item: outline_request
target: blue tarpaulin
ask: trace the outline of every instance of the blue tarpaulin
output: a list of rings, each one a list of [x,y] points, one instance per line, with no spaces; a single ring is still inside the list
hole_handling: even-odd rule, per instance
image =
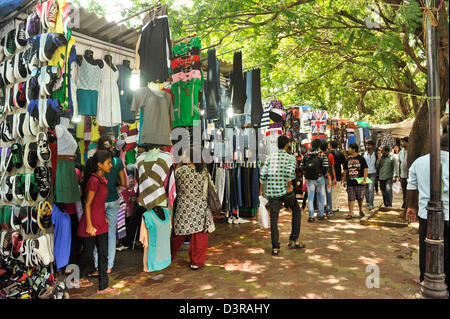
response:
[[[0,0],[0,17],[2,17],[12,12],[13,11],[22,4],[25,0]]]

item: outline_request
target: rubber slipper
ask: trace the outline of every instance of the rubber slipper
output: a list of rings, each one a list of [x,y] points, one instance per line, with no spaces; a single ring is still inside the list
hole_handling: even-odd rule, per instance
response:
[[[81,278],[78,283],[78,286],[81,288],[88,288],[94,286],[94,283],[86,279],[82,278]]]
[[[119,289],[111,287],[109,287],[103,290],[97,290],[97,293],[100,294],[106,294],[119,295],[121,293]]]

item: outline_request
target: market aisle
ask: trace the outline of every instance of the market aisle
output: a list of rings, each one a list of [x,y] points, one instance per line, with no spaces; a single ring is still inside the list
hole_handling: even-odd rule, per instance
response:
[[[272,257],[270,253],[270,231],[258,228],[256,220],[246,224],[217,224],[217,229],[211,236],[205,269],[193,271],[188,268],[188,253],[186,245],[179,253],[170,267],[162,271],[150,274],[141,272],[142,252],[138,250],[117,253],[117,266],[109,281],[123,292],[118,298],[162,298],[166,299],[179,298],[283,298],[412,298],[419,287],[415,282],[418,277],[418,237],[414,228],[392,228],[360,225],[359,219],[348,221],[344,219],[346,212],[341,212],[328,221],[308,223],[306,212],[302,217],[302,238],[307,246],[306,250],[287,250],[288,237],[290,232],[290,211],[282,210],[280,218],[281,253],[279,257]],[[375,263],[380,267],[380,288],[366,289],[366,266]],[[94,288],[70,290],[71,298],[107,298],[113,296],[97,296]],[[400,197],[395,195],[397,206]],[[382,199],[377,195],[378,202]]]

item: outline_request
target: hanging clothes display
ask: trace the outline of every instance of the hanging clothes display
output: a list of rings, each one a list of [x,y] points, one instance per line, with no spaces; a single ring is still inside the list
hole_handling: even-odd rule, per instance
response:
[[[261,69],[255,69],[251,71],[251,86],[252,84],[251,92],[252,96],[251,101],[251,122],[252,126],[259,126],[263,114],[263,110],[261,94]]]
[[[139,139],[141,144],[171,145],[170,135],[169,118],[172,107],[172,101],[170,95],[162,90],[152,89],[145,87],[135,91],[131,108],[131,111],[137,115],[141,109],[139,135]]]
[[[170,236],[171,236],[170,223],[171,214],[169,209],[160,207],[157,207],[144,213],[143,216],[141,225],[140,240],[144,247],[144,271],[158,271],[167,268],[171,263]]]
[[[243,52],[239,51],[234,53],[233,64],[233,71],[231,75],[231,85],[232,91],[231,95],[234,114],[238,115],[244,114],[245,103],[247,99],[246,90],[246,85],[243,74],[242,67],[242,53]]]
[[[304,105],[300,107],[301,113],[301,133],[306,133],[311,132],[311,119],[312,105]]]
[[[131,124],[136,122],[136,115],[131,111],[131,107],[133,96],[133,92],[131,89],[131,70],[129,66],[129,61],[128,64],[124,64],[116,66],[119,72],[118,87],[120,95],[120,100],[121,118],[122,122]]]
[[[117,82],[119,78],[119,70],[112,64],[111,57],[107,55],[105,59],[101,73],[99,88],[97,111],[97,121],[100,126],[110,127],[115,126],[121,123],[121,111],[119,93]]]
[[[200,112],[199,94],[203,87],[204,81],[203,74],[201,67],[200,56],[194,53],[200,52],[201,46],[201,42],[199,37],[191,37],[176,44],[172,49],[174,58],[171,63],[172,72],[174,73],[172,76],[173,82],[171,87],[174,98],[173,111],[171,114],[171,124],[172,128],[190,126],[192,126],[201,119]],[[217,107],[214,106],[217,98],[213,96],[215,91],[214,86],[211,86],[211,95],[207,95],[207,111],[212,118],[214,118],[214,113],[217,113]],[[208,77],[215,69],[215,65],[212,61],[211,70],[208,71]],[[213,85],[215,77],[211,74],[211,80],[208,85]]]
[[[325,134],[326,132],[327,125],[328,115],[327,111],[319,110],[313,110],[311,113],[311,133]]]
[[[141,87],[146,87],[148,82],[157,82],[162,83],[169,78],[169,66],[171,47],[171,43],[169,26],[167,5],[163,5],[156,14],[152,12],[152,16],[149,22],[142,28],[140,40],[137,46],[138,59],[140,62],[139,68],[140,74]]]
[[[216,120],[218,115],[219,99],[219,88],[220,84],[219,73],[217,72],[218,66],[217,67],[218,62],[216,58],[216,49],[210,49],[207,53],[208,67],[207,74],[207,78],[205,84],[206,92],[206,115],[209,120]]]
[[[260,123],[260,128],[267,129],[270,127],[270,111],[272,107],[273,106],[269,103],[265,103],[263,106],[263,111]]]

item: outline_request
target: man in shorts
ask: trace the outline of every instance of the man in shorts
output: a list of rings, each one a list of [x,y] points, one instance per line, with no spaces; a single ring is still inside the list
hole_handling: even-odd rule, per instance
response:
[[[366,184],[368,173],[368,166],[365,159],[358,152],[359,146],[355,143],[351,143],[349,146],[349,156],[346,161],[344,165],[344,170],[343,179],[344,187],[347,186],[348,199],[349,209],[349,214],[345,219],[353,219],[353,213],[354,203],[357,199],[359,207],[359,216],[364,218],[363,207],[363,201],[365,196],[366,188]],[[357,178],[363,178],[359,184]]]

